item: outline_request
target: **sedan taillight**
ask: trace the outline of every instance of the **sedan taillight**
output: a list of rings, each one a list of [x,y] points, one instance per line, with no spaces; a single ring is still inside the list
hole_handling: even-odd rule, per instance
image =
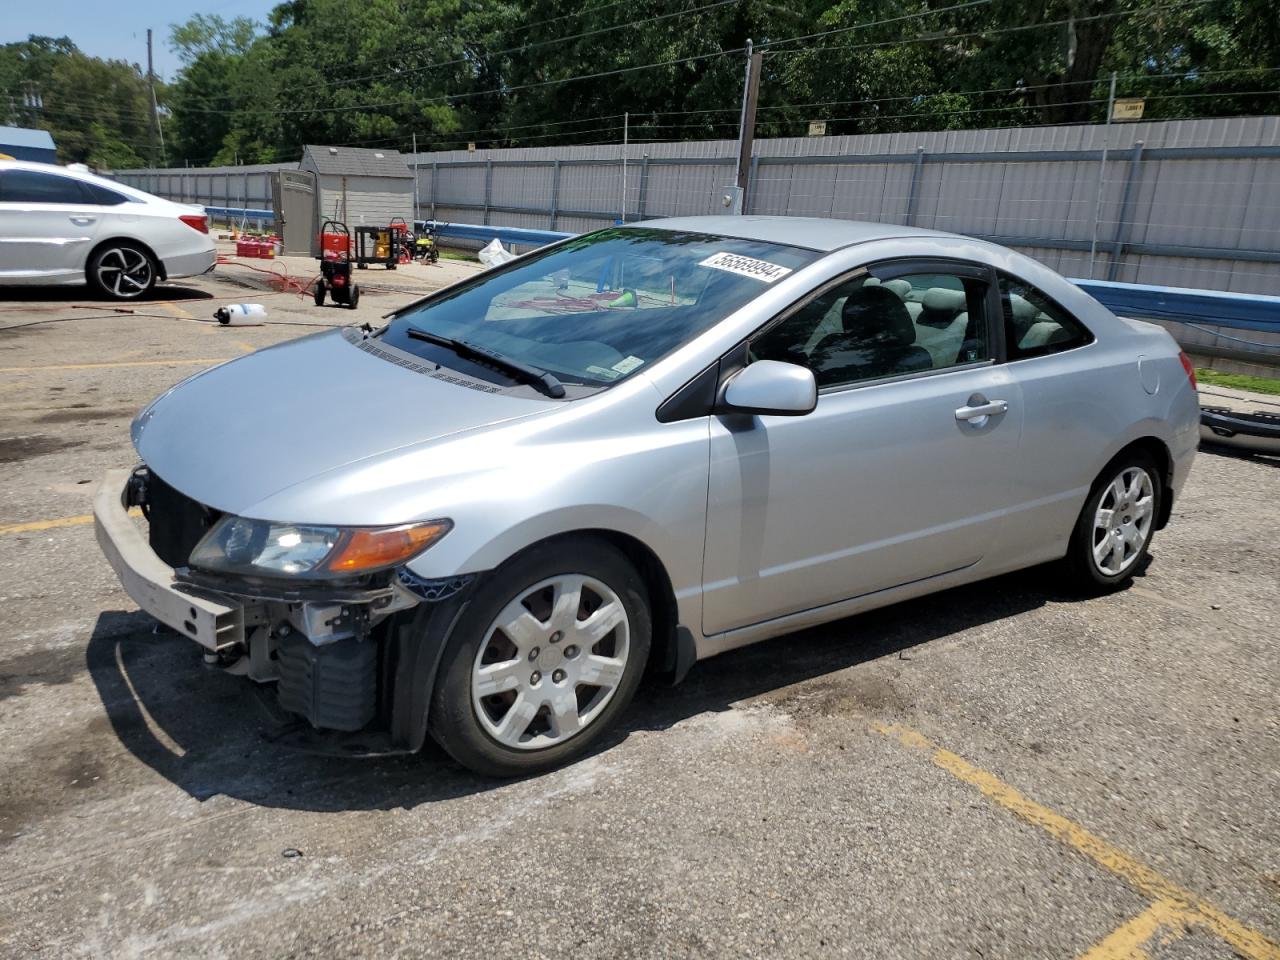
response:
[[[202,233],[208,234],[208,221],[206,215],[180,215],[179,218],[182,222],[194,229]]]
[[[1180,361],[1182,366],[1188,377],[1193,390],[1198,390],[1198,385],[1193,365],[1191,361],[1185,352],[1180,351]]]

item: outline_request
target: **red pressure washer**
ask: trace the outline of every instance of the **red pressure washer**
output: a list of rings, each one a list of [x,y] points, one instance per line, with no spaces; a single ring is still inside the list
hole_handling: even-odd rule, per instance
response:
[[[322,274],[315,284],[314,301],[317,306],[323,306],[327,292],[335,304],[341,304],[355,310],[359,300],[359,287],[351,282],[351,258],[352,240],[350,231],[343,221],[325,220],[321,227],[319,257]]]

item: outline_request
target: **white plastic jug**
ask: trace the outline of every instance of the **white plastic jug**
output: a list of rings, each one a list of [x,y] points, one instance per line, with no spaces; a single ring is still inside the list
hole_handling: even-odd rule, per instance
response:
[[[214,316],[222,325],[261,325],[266,314],[265,305],[254,303],[248,304],[234,304],[221,307],[214,312]]]

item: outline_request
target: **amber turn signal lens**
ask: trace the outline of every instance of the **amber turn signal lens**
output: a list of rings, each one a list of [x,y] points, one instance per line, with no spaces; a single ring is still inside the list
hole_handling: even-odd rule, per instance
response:
[[[396,565],[411,558],[435,543],[451,529],[452,524],[446,520],[388,528],[351,529],[325,565],[334,573],[348,573],[355,574]]]

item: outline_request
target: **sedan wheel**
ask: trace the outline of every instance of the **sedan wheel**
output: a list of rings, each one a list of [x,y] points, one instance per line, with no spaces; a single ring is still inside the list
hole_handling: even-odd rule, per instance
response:
[[[448,637],[432,690],[427,730],[458,762],[484,775],[511,776],[541,772],[582,756],[611,726],[635,693],[649,656],[652,628],[646,583],[628,558],[610,543],[587,535],[561,538],[527,549],[482,578]]]
[[[1164,495],[1161,472],[1148,454],[1135,450],[1118,456],[1100,474],[1080,514],[1068,548],[1066,562],[1074,581],[1089,592],[1104,592],[1124,586],[1142,566],[1155,531]]]
[[[567,574],[539,582],[506,605],[490,626],[475,659],[472,676],[472,696],[477,718],[488,735],[507,747],[524,750],[554,746],[580,733],[597,719],[616,692],[625,672],[629,651],[630,624],[620,597],[604,583],[580,574]]]
[[[1092,543],[1093,558],[1100,572],[1107,576],[1118,576],[1132,567],[1149,540],[1154,520],[1155,493],[1151,477],[1143,468],[1135,466],[1125,469],[1108,485],[1095,512]]]
[[[92,285],[103,295],[118,299],[134,299],[145,295],[153,286],[156,278],[155,269],[150,256],[135,247],[122,245],[104,248],[95,255],[89,269],[89,278]]]

